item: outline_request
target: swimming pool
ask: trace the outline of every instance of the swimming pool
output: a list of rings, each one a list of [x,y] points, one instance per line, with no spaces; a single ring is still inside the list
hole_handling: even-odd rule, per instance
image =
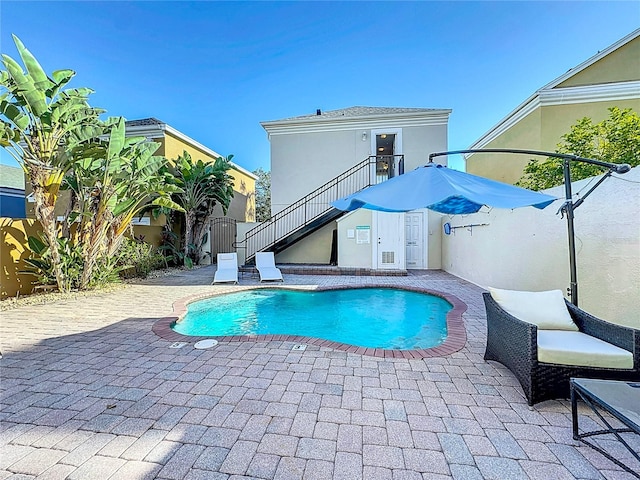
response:
[[[453,307],[448,301],[438,296],[401,289],[387,288],[363,288],[317,291],[309,291],[262,288],[212,297],[189,304],[186,315],[172,326],[173,330],[183,335],[202,336],[273,335],[300,335],[328,340],[361,347],[401,350],[426,349],[442,344],[447,336],[447,314]]]

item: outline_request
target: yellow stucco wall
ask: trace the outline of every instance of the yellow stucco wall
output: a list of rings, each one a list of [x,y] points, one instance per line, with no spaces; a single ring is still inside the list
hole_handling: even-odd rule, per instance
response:
[[[14,297],[18,294],[25,295],[33,293],[34,284],[36,277],[29,274],[22,273],[30,267],[23,261],[29,258],[31,252],[28,245],[28,237],[37,235],[42,231],[39,222],[34,219],[22,219],[0,218],[0,298]],[[134,226],[134,236],[144,236],[144,241],[156,247],[160,245],[162,234],[162,226]]]
[[[542,108],[541,126],[541,149],[546,150],[555,151],[558,144],[562,141],[561,137],[570,131],[571,126],[577,123],[577,121],[585,117],[591,118],[594,124],[609,118],[609,113],[608,109],[612,107],[627,108],[631,108],[636,112],[640,113],[640,98],[635,99],[601,102],[595,102],[565,105],[556,105],[546,106]]]
[[[183,140],[165,132],[165,136],[161,142],[163,145],[162,150],[165,157],[171,160],[175,160],[179,156],[186,150],[190,154],[193,159],[201,159],[206,162],[213,162],[216,158],[203,150],[185,142]]]
[[[585,117],[591,118],[593,122],[597,123],[609,117],[609,108],[616,106],[622,108],[632,108],[635,112],[640,112],[640,98],[627,100],[558,105],[539,107],[488,144],[482,148],[500,148],[529,149],[554,152],[563,137],[577,121]],[[527,163],[534,156],[503,154],[474,154],[467,159],[466,168],[467,172],[506,183],[513,184],[519,180]]]
[[[238,221],[255,222],[255,179],[237,168],[233,168],[229,173],[234,179],[233,183],[235,195],[229,210]],[[161,145],[154,154],[164,156],[170,160],[174,160],[186,150],[195,160],[200,159],[206,162],[213,162],[216,158],[205,151],[190,144],[170,134],[166,134],[164,138],[156,138],[152,140]],[[65,213],[68,204],[69,192],[61,192],[60,197],[56,205],[56,215],[61,216]],[[26,218],[35,218],[33,203],[26,203]],[[151,219],[151,226],[162,226],[166,220],[162,217],[157,220]],[[26,178],[25,195],[30,195],[32,186]]]
[[[8,218],[0,218],[0,298],[15,297],[18,293],[22,295],[32,293],[35,277],[31,275],[18,273],[28,268],[24,261],[29,257],[30,251],[28,247],[27,238],[38,233],[40,225],[36,220],[28,219],[22,219],[16,220]]]
[[[486,144],[481,148],[497,148],[530,149],[554,152],[562,140],[562,136],[570,131],[571,126],[584,117],[590,117],[595,124],[609,117],[608,109],[612,107],[629,108],[640,113],[640,98],[618,100],[592,101],[588,99],[578,102],[539,106],[530,113]],[[550,91],[559,92],[568,87],[603,86],[615,82],[640,81],[640,70],[638,62],[640,55],[640,36],[610,53],[581,71],[576,73],[555,87]],[[504,182],[513,184],[521,178],[524,168],[530,159],[528,156],[504,154],[475,154],[468,157],[466,164],[467,172]]]
[[[520,177],[524,168],[530,159],[526,156],[511,154],[474,154],[466,160],[466,172],[510,184],[515,183]],[[536,109],[508,130],[482,148],[511,148],[541,150],[541,109]]]
[[[607,55],[586,69],[576,74],[560,84],[555,88],[590,85],[594,84],[640,80],[640,36],[631,41]]]

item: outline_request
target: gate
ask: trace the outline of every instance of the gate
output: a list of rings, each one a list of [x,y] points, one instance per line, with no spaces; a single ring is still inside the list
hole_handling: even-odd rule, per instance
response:
[[[211,253],[212,263],[216,263],[217,253],[227,253],[236,251],[235,245],[237,234],[237,227],[235,219],[227,217],[213,218],[210,223],[211,241]]]

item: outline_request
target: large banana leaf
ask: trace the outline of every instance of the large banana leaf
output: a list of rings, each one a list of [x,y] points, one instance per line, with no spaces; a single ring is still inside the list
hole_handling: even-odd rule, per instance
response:
[[[24,45],[17,36],[13,35],[13,38],[19,53],[28,73],[33,79],[35,88],[44,93],[55,84],[51,81],[48,77],[38,62],[28,49]]]
[[[124,118],[121,117],[118,123],[112,128],[109,139],[109,144],[108,148],[107,157],[109,161],[119,157],[122,151],[125,144],[125,125]]]
[[[151,202],[151,205],[156,206],[167,208],[178,211],[183,212],[185,211],[184,208],[177,203],[171,200],[170,197],[163,196],[155,199]]]
[[[30,120],[28,116],[17,107],[13,104],[9,102],[4,99],[0,100],[0,114],[5,116],[17,127],[21,130],[25,130],[29,125]]]
[[[42,115],[47,109],[46,97],[44,91],[37,88],[33,79],[30,75],[25,75],[19,64],[9,56],[2,54],[3,63],[11,79],[15,82],[16,89],[15,94],[18,97],[23,99],[32,113],[37,116]]]

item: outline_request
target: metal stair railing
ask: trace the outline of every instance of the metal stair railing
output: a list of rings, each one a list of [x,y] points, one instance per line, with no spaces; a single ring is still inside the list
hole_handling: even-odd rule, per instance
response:
[[[404,155],[386,155],[384,156],[370,156],[276,214],[268,221],[257,226],[247,232],[243,241],[246,251],[245,262],[254,258],[256,252],[267,250],[274,247],[277,243],[315,221],[333,209],[329,203],[335,200],[351,194],[404,172]]]

